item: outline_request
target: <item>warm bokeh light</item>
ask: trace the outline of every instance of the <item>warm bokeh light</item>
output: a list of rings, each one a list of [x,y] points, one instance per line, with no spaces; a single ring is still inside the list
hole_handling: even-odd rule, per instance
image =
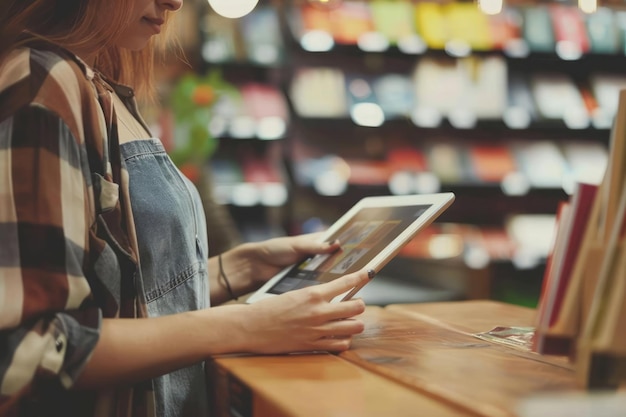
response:
[[[333,9],[338,7],[342,5],[343,0],[308,0],[309,4],[313,5],[312,6],[321,8],[326,9]]]
[[[254,9],[258,2],[258,0],[208,0],[208,2],[215,12],[222,16],[229,18],[239,18],[244,16],[251,12]]]
[[[578,0],[578,8],[585,13],[590,14],[596,12],[598,4],[597,5],[597,0]]]
[[[499,14],[502,10],[503,4],[503,0],[478,0],[478,6],[481,11],[486,14],[491,15]]]

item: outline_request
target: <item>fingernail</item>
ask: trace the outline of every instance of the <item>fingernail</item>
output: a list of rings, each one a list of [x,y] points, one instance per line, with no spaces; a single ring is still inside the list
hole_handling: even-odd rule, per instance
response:
[[[373,269],[369,269],[367,272],[368,276],[370,279],[374,278],[375,274],[375,271]]]

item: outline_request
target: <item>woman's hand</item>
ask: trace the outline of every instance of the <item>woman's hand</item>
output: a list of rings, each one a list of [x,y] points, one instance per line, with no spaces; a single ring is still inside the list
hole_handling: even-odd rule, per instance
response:
[[[321,242],[322,233],[312,233],[297,236],[273,238],[256,244],[256,247],[247,254],[252,264],[251,266],[254,273],[252,280],[262,284],[285,267],[295,263],[310,255],[332,253],[340,249],[340,242]]]
[[[260,242],[242,244],[222,254],[223,273],[220,272],[219,263],[217,257],[209,258],[210,294],[212,305],[218,305],[231,299],[223,276],[227,277],[233,293],[239,296],[249,293],[259,288],[269,279],[286,267],[299,261],[310,255],[332,253],[341,249],[339,241],[330,243],[321,241],[323,233],[313,233],[296,236],[280,237]]]
[[[363,331],[364,325],[361,321],[353,318],[365,310],[365,303],[360,299],[331,303],[332,299],[358,286],[362,286],[371,279],[372,273],[361,270],[326,283],[292,291],[243,307],[248,311],[241,316],[242,336],[245,340],[245,351],[264,354],[311,351],[344,351],[350,347],[352,336]]]

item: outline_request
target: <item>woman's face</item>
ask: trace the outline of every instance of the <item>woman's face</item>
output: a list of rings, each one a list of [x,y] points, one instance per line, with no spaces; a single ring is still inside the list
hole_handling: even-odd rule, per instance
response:
[[[165,20],[165,15],[166,11],[176,11],[182,7],[183,0],[135,0],[133,9],[131,13],[131,21],[128,27],[122,32],[117,45],[118,47],[133,50],[139,50],[146,46],[151,37],[160,33]]]

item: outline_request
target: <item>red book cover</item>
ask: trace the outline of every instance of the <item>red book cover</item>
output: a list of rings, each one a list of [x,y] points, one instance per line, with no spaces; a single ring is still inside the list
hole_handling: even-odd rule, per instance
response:
[[[558,317],[567,286],[569,284],[575,261],[578,256],[583,236],[595,197],[599,186],[591,184],[579,183],[574,193],[571,198],[571,228],[567,237],[562,266],[558,283],[557,292],[555,297],[553,311],[549,321],[550,325],[554,324]]]
[[[563,42],[566,46],[571,45],[576,46],[581,53],[585,53],[589,52],[590,44],[584,19],[583,14],[577,7],[573,6],[557,5],[550,6],[550,11],[555,37],[557,44],[557,53],[559,50],[559,43]]]
[[[547,257],[538,306],[535,325],[537,329],[533,341],[533,350],[539,353],[544,353],[545,332],[548,330],[550,317],[552,314],[557,285],[557,279],[562,262],[569,220],[570,202],[564,201],[559,204],[557,209],[554,238],[551,250]]]
[[[508,147],[499,145],[471,145],[469,149],[470,162],[472,170],[477,179],[484,182],[491,183],[497,183],[502,181],[506,175],[516,170],[516,165],[514,157]]]
[[[387,159],[390,165],[392,171],[400,171],[423,172],[428,170],[428,163],[425,155],[421,150],[411,147],[404,146],[400,147],[395,147],[389,150],[387,154]]]
[[[387,161],[362,160],[351,159],[347,161],[350,168],[350,174],[348,182],[354,185],[386,185],[388,182],[391,174],[390,167]]]
[[[571,280],[571,276],[580,248],[598,186],[590,184],[579,183],[574,193],[567,203],[562,203],[557,216],[558,231],[553,252],[549,258],[541,294],[538,325],[539,329],[534,346],[537,352],[545,354],[568,354],[569,345],[561,338],[552,338],[544,333],[548,331],[550,327],[554,325],[559,317],[564,298]],[[563,214],[564,207],[568,207],[568,213]]]

